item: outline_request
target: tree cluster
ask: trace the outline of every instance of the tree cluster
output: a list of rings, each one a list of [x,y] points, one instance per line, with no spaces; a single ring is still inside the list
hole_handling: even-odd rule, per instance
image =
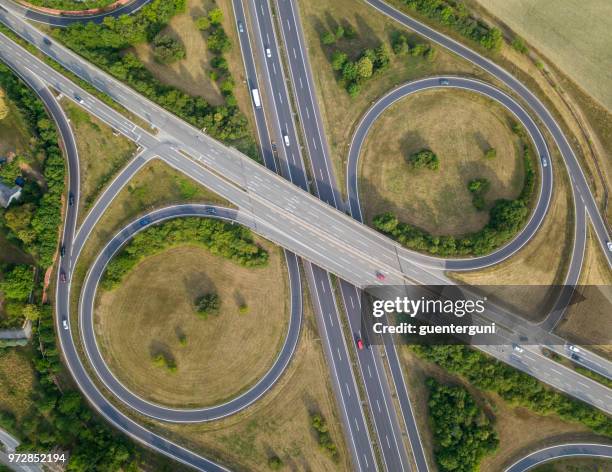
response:
[[[386,44],[382,43],[377,48],[364,50],[355,61],[351,61],[346,53],[338,50],[333,52],[331,56],[331,60],[332,68],[339,73],[340,81],[351,97],[357,96],[360,92],[363,83],[388,68],[390,63],[390,49]]]
[[[392,37],[391,42],[393,52],[399,56],[404,56],[423,57],[431,62],[436,58],[436,51],[429,43],[418,43],[411,45],[410,39],[406,34],[399,32],[395,32]]]
[[[344,38],[349,40],[354,39],[357,35],[355,29],[348,23],[344,25],[339,24],[332,30],[328,30],[324,32],[321,36],[321,42],[325,45],[331,45],[335,43],[339,40]]]
[[[484,196],[488,191],[490,187],[490,183],[488,179],[484,178],[479,178],[471,180],[468,184],[468,191],[471,193],[473,206],[479,211],[484,210],[486,206]]]
[[[437,155],[428,149],[423,149],[419,151],[408,156],[406,160],[409,166],[413,169],[417,170],[421,169],[438,170],[439,168],[439,159]]]
[[[479,465],[482,459],[496,450],[499,442],[498,437],[489,419],[467,390],[458,386],[450,386],[441,384],[432,378],[428,378],[426,382],[429,391],[428,406],[435,446],[434,455],[441,472],[471,472],[479,470]]]
[[[420,345],[411,347],[419,356],[438,365],[451,373],[462,376],[476,387],[482,390],[494,392],[512,405],[528,408],[538,414],[545,415],[555,414],[564,420],[582,424],[599,434],[612,438],[612,420],[602,412],[582,402],[567,396],[548,387],[533,377],[497,360],[463,345],[445,345],[430,346]]]
[[[217,106],[211,105],[201,97],[191,96],[176,88],[162,83],[154,77],[137,56],[126,50],[136,44],[152,41],[173,16],[185,9],[185,0],[153,0],[136,13],[115,18],[107,16],[101,24],[89,23],[76,23],[64,28],[58,28],[53,31],[54,36],[76,52],[132,87],[138,92],[200,129],[205,128],[207,133],[216,138],[226,142],[247,141],[251,140],[246,119],[237,106],[233,94],[227,94],[225,104]]]
[[[3,299],[3,308],[4,316],[0,318],[0,328],[11,328],[20,326],[25,318],[35,318],[31,308],[27,302],[34,288],[34,276],[33,267],[25,264],[12,265],[14,266],[4,265],[0,266],[0,271],[4,277],[0,282],[0,289]]]
[[[35,139],[33,153],[43,155],[42,171],[47,186],[44,192],[35,181],[28,180],[23,190],[21,200],[4,212],[4,220],[11,233],[12,239],[21,244],[24,250],[31,254],[39,265],[46,268],[52,264],[58,241],[58,227],[60,223],[62,195],[64,191],[64,161],[59,147],[57,133],[53,122],[48,118],[45,108],[34,92],[19,80],[4,64],[0,64],[0,84],[23,116]]]
[[[175,373],[178,369],[175,359],[168,353],[160,352],[152,355],[152,361],[154,366],[166,369],[167,370],[172,373]]]
[[[338,460],[338,453],[337,448],[331,437],[325,418],[321,414],[317,413],[313,413],[311,416],[311,425],[315,432],[317,436],[318,443],[320,447],[329,453],[334,460]]]
[[[456,2],[453,0],[403,0],[406,5],[419,13],[444,25],[456,31],[465,37],[475,41],[485,48],[495,52],[500,50],[503,43],[503,39],[501,31],[497,28],[488,25],[472,16],[463,2]]]
[[[220,297],[215,293],[207,293],[195,299],[195,308],[197,313],[200,317],[205,319],[209,316],[218,314],[220,308],[221,302]]]
[[[106,289],[111,289],[117,286],[128,272],[142,259],[161,252],[166,249],[177,245],[186,244],[198,245],[207,249],[212,253],[226,258],[243,266],[250,267],[264,266],[268,260],[268,253],[254,242],[250,230],[240,225],[208,218],[187,217],[174,219],[148,228],[136,235],[108,264],[101,286]]]
[[[535,173],[528,144],[523,144],[523,157],[525,172],[525,176],[523,188],[518,198],[513,200],[501,199],[496,200],[489,211],[489,221],[482,230],[458,237],[446,235],[442,236],[434,236],[426,231],[407,223],[401,221],[391,212],[380,214],[374,217],[373,226],[378,230],[394,239],[407,248],[423,251],[442,256],[453,256],[484,255],[507,242],[520,230],[529,214],[529,210],[535,187]]]
[[[185,58],[186,52],[184,45],[178,40],[168,35],[166,35],[159,33],[161,34],[156,35],[152,42],[153,49],[153,53],[155,60],[163,64],[169,64]]]

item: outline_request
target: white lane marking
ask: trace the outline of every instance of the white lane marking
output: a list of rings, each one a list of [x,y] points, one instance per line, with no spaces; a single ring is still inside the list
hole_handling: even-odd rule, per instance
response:
[[[369,466],[366,455],[365,454],[364,452],[363,456],[365,463],[366,468],[369,468]]]
[[[300,88],[303,88],[303,83],[301,77],[301,75],[299,78]]]
[[[295,48],[293,48],[293,51],[294,59],[297,59],[297,56]]]
[[[266,37],[268,44],[270,44],[270,40],[269,35],[270,34],[266,33]]]
[[[262,15],[264,15],[263,2],[260,6],[261,11]]]
[[[288,29],[291,30],[291,26],[289,21],[287,18],[286,24],[287,22]]]
[[[323,282],[321,282],[321,286],[323,293],[326,293],[325,286]]]
[[[321,179],[324,180],[323,174],[321,168],[319,168],[319,171]]]
[[[312,139],[314,148],[315,148],[316,151],[317,149],[317,147],[316,142],[314,138],[314,136]]]
[[[272,62],[272,67],[274,75],[278,74],[277,73],[276,66],[275,68],[275,64],[276,63]]]
[[[308,106],[306,109],[306,114],[308,119],[310,119],[310,116]]]
[[[369,363],[367,367],[367,368],[369,376],[370,377],[372,377],[371,369],[370,368]]]
[[[388,435],[385,435],[386,440],[388,448],[389,449],[391,449],[391,447]]]
[[[337,349],[338,355],[338,359],[341,360],[342,360],[342,358],[339,347]]]
[[[355,418],[354,416],[354,420],[357,431],[358,432],[360,431],[359,426],[357,420],[356,416]]]
[[[353,302],[353,298],[354,297],[350,296],[349,297],[351,304],[352,308],[355,308],[354,301]]]
[[[378,399],[376,399],[376,401],[377,407],[379,412],[382,412],[380,404]]]
[[[345,386],[347,393],[350,398],[351,395],[350,390],[347,382],[345,382]]]
[[[278,95],[280,103],[283,104],[282,96],[281,95],[279,91]]]

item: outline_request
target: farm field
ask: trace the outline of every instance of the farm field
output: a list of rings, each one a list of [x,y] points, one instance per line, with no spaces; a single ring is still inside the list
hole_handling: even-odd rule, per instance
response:
[[[555,63],[560,69],[574,80],[608,109],[612,111],[612,88],[610,84],[612,77],[612,56],[610,52],[610,29],[612,25],[612,3],[606,0],[591,0],[587,2],[579,0],[471,0],[477,2],[505,23]]]
[[[253,385],[270,368],[284,340],[289,316],[288,287],[282,251],[258,237],[256,242],[269,252],[269,262],[265,267],[255,268],[243,267],[205,249],[186,245],[176,247],[145,259],[126,276],[119,287],[109,291],[99,291],[95,317],[97,338],[109,367],[128,388],[153,402],[179,407],[216,405],[229,400]],[[199,317],[194,306],[195,299],[206,293],[216,293],[220,300],[219,312],[204,319]],[[176,372],[155,364],[151,357],[161,353],[176,362]],[[241,305],[248,307],[243,314],[240,309]]]

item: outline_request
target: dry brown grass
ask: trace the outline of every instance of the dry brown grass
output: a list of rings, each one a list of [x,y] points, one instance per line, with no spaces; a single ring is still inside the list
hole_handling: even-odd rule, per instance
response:
[[[585,440],[600,438],[590,433],[584,426],[564,422],[552,416],[540,416],[524,408],[512,407],[496,395],[480,391],[458,377],[448,373],[434,364],[423,361],[404,346],[399,351],[407,381],[410,386],[409,391],[421,437],[426,451],[432,451],[433,439],[429,421],[427,404],[428,392],[425,382],[426,377],[433,377],[445,383],[460,384],[467,388],[489,415],[495,417],[494,427],[499,436],[499,448],[495,454],[485,458],[481,464],[480,471],[497,471],[502,470],[516,459],[539,446],[549,445],[549,442],[578,439]],[[429,455],[429,464],[434,466],[433,456]]]
[[[145,43],[136,45],[134,50],[137,55],[156,78],[165,84],[174,86],[193,96],[200,96],[213,105],[221,105],[224,101],[217,86],[207,75],[211,69],[210,61],[213,56],[208,50],[203,34],[195,25],[194,20],[199,16],[204,15],[206,11],[212,7],[213,2],[208,0],[188,0],[185,12],[174,16],[168,25],[161,33],[170,35],[181,41],[185,47],[186,53],[186,58],[167,65],[156,62],[153,56],[151,46]],[[225,16],[229,13],[224,11]]]
[[[283,470],[308,471],[348,471],[352,469],[347,452],[341,425],[329,379],[331,375],[324,358],[317,329],[307,293],[304,297],[304,320],[298,346],[289,367],[272,389],[250,407],[239,413],[215,422],[189,425],[176,425],[149,421],[149,426],[156,431],[237,471],[270,471],[266,461],[273,455],[278,455],[286,466]],[[310,413],[319,412],[326,418],[331,436],[338,449],[338,460],[334,461],[318,444],[310,423]]]
[[[610,86],[610,72],[612,68],[612,57],[609,53],[610,43],[610,27],[612,27],[612,4],[606,0],[595,0],[588,2],[577,0],[568,0],[561,2],[534,0],[476,0],[484,7],[503,21],[551,60],[609,109],[612,109],[612,90]]]
[[[432,63],[411,57],[407,58],[393,59],[391,67],[381,75],[369,80],[363,87],[359,96],[352,99],[337,82],[335,76],[320,40],[321,32],[334,26],[338,20],[350,23],[356,30],[358,37],[354,40],[341,42],[339,48],[348,51],[353,58],[367,47],[375,47],[384,42],[388,43],[392,33],[400,30],[412,37],[416,43],[426,41],[414,35],[361,1],[349,0],[302,0],[298,2],[314,79],[314,87],[321,110],[324,126],[329,143],[334,170],[340,189],[345,192],[346,160],[350,143],[355,127],[362,116],[375,100],[397,85],[413,79],[439,73],[455,73],[485,77],[481,71],[440,48],[436,48],[438,52],[437,59]]]
[[[542,225],[532,240],[516,254],[503,262],[484,269],[466,272],[456,272],[449,275],[462,282],[474,285],[539,285],[548,286],[563,283],[572,246],[573,230],[573,205],[566,172],[558,152],[551,148],[554,177],[554,188],[548,213]],[[541,291],[541,299],[516,299],[512,301],[514,308],[527,316],[533,321],[538,321],[547,310],[547,304],[551,302],[550,294]],[[538,310],[533,310],[533,306],[538,306]]]
[[[289,315],[288,288],[282,251],[260,238],[256,241],[267,250],[270,256],[269,263],[265,268],[245,268],[201,248],[188,246],[177,247],[146,259],[130,272],[117,289],[99,294],[96,309],[96,334],[109,367],[122,382],[136,393],[155,402],[180,407],[218,404],[232,398],[252,385],[263,376],[272,364],[284,340]],[[196,313],[193,303],[197,297],[210,292],[218,293],[221,301],[219,313],[202,320]],[[177,372],[153,365],[152,355],[162,352],[176,360]],[[239,313],[241,304],[248,305],[248,314]],[[184,335],[187,343],[182,346],[178,338]]]
[[[34,371],[30,359],[30,346],[16,348],[10,348],[5,352],[0,354],[0,393],[0,411],[5,410],[12,412],[17,418],[19,422],[32,406],[32,400],[29,396],[33,393],[35,377]]]
[[[360,196],[367,222],[371,222],[373,217],[386,211],[394,212],[401,220],[417,226],[437,235],[460,235],[481,229],[488,221],[488,211],[479,211],[474,208],[467,184],[475,178],[486,178],[492,186],[485,196],[488,207],[498,198],[516,199],[522,189],[524,178],[524,168],[519,140],[511,131],[512,118],[501,106],[486,98],[464,91],[434,90],[407,97],[392,105],[375,123],[366,140],[360,162]],[[411,170],[406,161],[406,157],[424,148],[430,149],[440,158],[440,167],[437,171],[425,170]],[[498,155],[492,159],[484,159],[484,152],[493,147]],[[393,130],[393,138],[389,139],[389,130]]]
[[[562,336],[578,344],[583,344],[587,345],[594,344],[593,348],[603,354],[612,355],[612,319],[609,311],[610,299],[602,303],[601,297],[595,296],[591,289],[586,289],[584,301],[570,306],[567,313],[557,328],[557,332]],[[583,267],[580,280],[580,285],[600,285],[607,286],[612,285],[612,273],[602,253],[602,249],[589,228],[589,234]]]
[[[75,135],[79,156],[80,185],[79,212],[79,223],[84,219],[86,211],[94,202],[104,185],[108,183],[119,169],[125,165],[136,150],[134,143],[120,135],[114,136],[111,128],[99,120],[75,105],[70,100],[62,99],[61,104],[70,120],[73,131]]]
[[[612,462],[610,459],[598,458],[570,458],[568,459],[563,459],[551,462],[535,468],[534,467],[533,472],[610,472],[612,469]]]

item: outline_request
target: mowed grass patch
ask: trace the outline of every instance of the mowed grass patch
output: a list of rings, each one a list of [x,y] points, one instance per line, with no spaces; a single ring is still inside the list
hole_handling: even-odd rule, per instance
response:
[[[612,470],[612,460],[603,458],[566,458],[544,464],[533,469],[533,472],[606,472]]]
[[[351,98],[337,80],[327,55],[327,50],[321,43],[321,34],[336,27],[338,21],[345,25],[349,24],[355,29],[357,36],[354,40],[340,42],[338,49],[347,52],[351,61],[365,49],[377,47],[381,43],[389,43],[393,33],[400,31],[408,35],[413,43],[426,43],[426,40],[401,27],[396,23],[363,2],[351,0],[299,0],[299,5],[314,81],[313,87],[320,105],[323,123],[328,141],[335,174],[341,191],[345,194],[346,180],[346,160],[354,129],[362,116],[374,101],[396,86],[413,79],[438,74],[464,74],[473,76],[484,77],[483,72],[448,52],[434,45],[437,55],[433,62],[411,56],[397,57],[391,52],[391,66],[381,74],[371,78],[364,84],[358,97]],[[387,130],[389,140],[399,137],[393,128]]]
[[[92,205],[105,186],[112,178],[129,160],[135,153],[136,145],[121,135],[114,136],[112,128],[86,112],[68,100],[62,99],[61,104],[70,120],[77,145],[79,156],[80,186],[79,211],[79,224],[84,218],[87,211]]]
[[[450,273],[449,275],[463,283],[474,285],[542,285],[547,286],[564,283],[567,266],[571,252],[573,239],[573,209],[572,196],[565,168],[556,149],[550,146],[553,169],[553,191],[548,212],[540,228],[531,240],[514,255],[500,263],[480,270]],[[550,295],[541,290],[542,295],[540,299],[520,299],[508,300],[514,309],[532,321],[538,321],[539,317],[533,308],[537,306],[544,313],[551,302]]]
[[[220,404],[244,391],[262,377],[272,364],[284,340],[289,315],[288,286],[282,251],[258,237],[257,243],[265,247],[270,255],[269,263],[264,268],[246,268],[195,246],[178,246],[146,259],[127,275],[119,287],[99,293],[96,311],[96,333],[107,363],[118,378],[136,393],[155,402],[179,407]],[[219,312],[203,320],[194,309],[194,301],[204,293],[217,293],[221,302]],[[176,372],[154,365],[152,357],[158,354],[169,356],[176,362]],[[246,313],[241,313],[241,306],[248,306]]]
[[[499,436],[499,448],[495,453],[485,458],[481,463],[480,471],[494,471],[503,470],[517,458],[540,446],[544,447],[553,441],[568,441],[577,440],[592,441],[603,440],[598,436],[592,434],[584,427],[566,422],[552,416],[541,416],[521,407],[513,407],[495,394],[482,392],[460,378],[450,374],[434,364],[422,360],[406,347],[402,346],[399,352],[407,383],[421,438],[427,451],[431,451],[433,446],[432,432],[428,414],[428,391],[424,380],[428,377],[434,377],[440,382],[455,385],[459,384],[468,389],[488,415],[495,418],[493,425]],[[428,455],[429,464],[434,464],[433,455]]]
[[[209,457],[217,460],[232,470],[255,471],[267,472],[271,470],[268,464],[269,457],[278,456],[284,464],[283,470],[318,471],[348,471],[352,468],[338,411],[330,381],[330,372],[323,353],[319,334],[310,303],[310,296],[304,293],[304,318],[299,342],[290,364],[273,388],[246,410],[214,422],[188,425],[178,425],[155,423],[155,430]],[[317,438],[311,425],[312,412],[319,412],[325,419],[332,439],[337,448],[338,456],[336,461],[318,445]]]
[[[557,2],[537,0],[507,0],[502,2],[494,0],[477,0],[478,3],[500,19],[554,62],[557,66],[609,109],[612,109],[612,89],[609,85],[612,66],[612,57],[609,53],[610,43],[610,29],[612,25],[612,4],[606,0],[593,0],[589,2],[583,2],[579,0],[567,0],[563,2]]]
[[[176,87],[193,96],[200,96],[213,105],[223,105],[224,100],[217,86],[207,75],[211,69],[210,61],[213,56],[208,50],[203,34],[196,26],[194,22],[196,17],[204,15],[208,9],[213,7],[213,1],[204,0],[187,0],[185,12],[175,15],[161,32],[177,39],[185,46],[186,57],[171,64],[161,64],[154,59],[152,45],[145,43],[138,44],[134,48],[134,52],[157,79],[166,84]]]
[[[31,361],[30,346],[8,348],[0,352],[0,393],[0,411],[9,411],[16,416],[17,420],[20,421],[33,405],[31,397],[33,392],[35,379],[33,367]]]
[[[412,224],[435,235],[460,235],[481,230],[489,220],[488,209],[497,198],[514,199],[521,193],[524,180],[524,167],[520,141],[511,129],[512,117],[499,104],[473,93],[457,90],[432,90],[409,96],[395,103],[382,114],[373,126],[365,141],[359,165],[359,187],[360,199],[366,222],[370,224],[375,216],[389,211],[397,215],[400,221]],[[439,158],[439,170],[411,169],[406,158],[422,149],[431,149]],[[474,207],[468,187],[469,181],[485,177],[490,183],[490,189],[484,194],[485,208],[480,212]],[[486,159],[485,152],[492,148],[496,150],[496,158]]]

